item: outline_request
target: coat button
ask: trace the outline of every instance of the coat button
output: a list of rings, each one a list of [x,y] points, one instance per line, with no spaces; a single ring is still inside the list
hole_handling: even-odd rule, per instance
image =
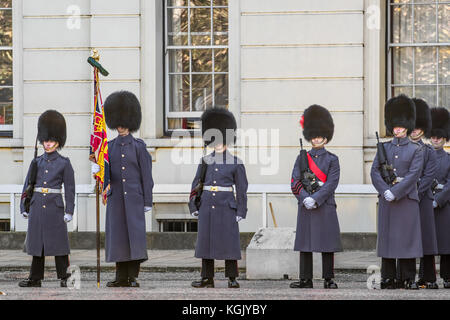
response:
[[[212,182],[215,184],[218,182],[214,181]]]
[[[122,158],[126,157],[124,156],[126,155],[122,154]]]
[[[211,195],[216,196],[216,194],[214,193]]]
[[[392,170],[397,171],[397,169],[395,168]]]
[[[218,170],[216,167],[215,171],[217,172]]]
[[[122,167],[122,170],[125,170],[125,167]]]
[[[126,182],[126,179],[121,180],[124,182]]]
[[[127,192],[124,192],[125,195],[127,195]]]
[[[45,185],[48,183],[46,182],[42,183]]]
[[[400,157],[396,156],[394,157],[397,159]]]
[[[46,207],[44,204],[43,206],[44,210]]]
[[[215,206],[212,206],[212,209],[215,209]]]
[[[48,170],[45,170],[45,173],[48,173]]]

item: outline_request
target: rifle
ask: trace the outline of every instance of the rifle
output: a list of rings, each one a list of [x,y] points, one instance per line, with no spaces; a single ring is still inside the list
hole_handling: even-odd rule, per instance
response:
[[[202,157],[201,169],[200,178],[197,184],[194,189],[196,193],[195,200],[194,198],[194,203],[198,211],[199,209],[200,211],[200,205],[201,197],[203,190],[206,175],[207,167],[207,163],[205,162],[205,158],[206,157]],[[206,146],[205,144],[204,151],[204,156],[205,156],[206,150]]]
[[[307,151],[303,149],[302,139],[300,139],[300,144],[301,148],[300,155],[300,182],[307,193],[312,194],[320,190],[321,183],[314,173],[310,170],[308,162]]]
[[[392,165],[389,165],[388,162],[387,158],[386,151],[382,142],[380,142],[378,132],[376,132],[377,144],[377,148],[378,158],[380,165],[379,169],[382,177],[385,182],[390,186],[394,185],[397,180],[397,177],[393,169]]]
[[[37,140],[36,138],[34,157],[30,165],[30,173],[28,179],[28,184],[24,192],[23,193],[21,198],[24,202],[24,206],[25,212],[29,213],[31,204],[31,200],[33,196],[37,177],[37,155],[38,151],[37,144]]]

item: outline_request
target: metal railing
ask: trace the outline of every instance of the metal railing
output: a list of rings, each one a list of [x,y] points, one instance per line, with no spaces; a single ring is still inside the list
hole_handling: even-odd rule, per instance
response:
[[[267,196],[270,194],[291,194],[291,187],[287,184],[251,184],[249,186],[247,194],[257,194],[261,195],[262,207],[262,226],[268,227],[267,212],[268,203],[267,202]],[[0,195],[9,195],[10,201],[10,230],[15,231],[16,226],[15,219],[16,213],[18,213],[16,206],[16,197],[21,195],[23,187],[22,185],[0,185]],[[191,185],[187,184],[158,184],[154,186],[153,193],[155,195],[186,195],[186,203],[188,202],[190,191],[191,193]],[[339,195],[375,195],[378,193],[372,185],[362,184],[344,184],[337,187],[336,194]],[[73,231],[78,231],[78,220],[77,209],[78,199],[80,195],[93,195],[95,186],[93,185],[76,185],[75,205],[73,222]]]

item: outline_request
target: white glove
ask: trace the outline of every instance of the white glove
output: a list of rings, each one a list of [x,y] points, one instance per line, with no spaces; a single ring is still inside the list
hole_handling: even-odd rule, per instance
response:
[[[316,202],[312,197],[308,197],[304,199],[303,204],[305,205],[306,209],[310,210],[314,208],[316,204]]]
[[[433,208],[437,208],[438,207],[438,203],[435,201],[433,201]]]
[[[395,200],[395,196],[394,195],[390,190],[386,190],[384,194],[384,199],[385,197],[386,201],[391,202]]]
[[[243,221],[243,218],[239,216],[236,216],[236,222],[239,223],[242,219]]]
[[[152,207],[144,207],[144,213],[148,213],[151,214],[152,212]]]
[[[199,212],[198,211],[194,211],[196,212],[191,213],[192,217],[197,218],[199,216]]]
[[[22,215],[24,219],[28,219],[29,215],[29,213],[25,212],[23,212]]]
[[[64,216],[64,221],[67,223],[71,222],[73,218],[72,214],[67,214],[67,212]]]
[[[94,163],[92,163],[91,168],[92,175],[93,174],[98,174],[96,173],[100,172],[101,168],[98,164]]]

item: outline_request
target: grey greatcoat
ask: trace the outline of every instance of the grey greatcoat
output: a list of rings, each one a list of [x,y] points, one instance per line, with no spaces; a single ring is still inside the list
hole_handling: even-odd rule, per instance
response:
[[[205,259],[230,260],[241,260],[241,255],[239,227],[235,217],[239,216],[245,219],[247,214],[247,194],[248,182],[244,165],[241,160],[226,151],[223,153],[216,153],[206,156],[205,160],[208,165],[206,173],[204,186],[230,187],[235,186],[236,198],[233,192],[225,191],[218,192],[204,191],[202,193],[198,219],[198,233],[195,253],[195,257]],[[196,193],[192,191],[189,206],[191,213],[198,211],[193,201]],[[193,191],[200,178],[201,170],[200,164],[192,184]]]
[[[47,153],[37,158],[38,168],[35,188],[39,188],[62,189],[62,185],[64,184],[66,207],[64,211],[64,205],[62,194],[46,193],[39,193],[35,192],[32,197],[28,221],[28,229],[26,241],[26,251],[29,255],[41,257],[43,252],[43,256],[64,256],[70,254],[67,226],[64,220],[64,213],[74,214],[75,196],[75,189],[74,172],[69,159],[60,155],[57,151],[50,154]],[[25,182],[23,192],[27,188],[30,171],[29,169]],[[21,206],[21,210],[23,213],[25,209],[22,201]]]
[[[327,180],[320,190],[311,195],[302,188],[300,181],[300,156],[297,157],[292,174],[291,185],[292,192],[298,200],[298,212],[296,236],[294,250],[304,252],[338,252],[342,251],[339,222],[337,215],[335,197],[335,191],[338,185],[340,176],[340,169],[339,160],[337,156],[329,152],[324,148],[319,149],[313,149],[308,152],[319,169],[327,176]],[[319,208],[307,210],[303,203],[304,199],[311,196],[316,202]]]
[[[397,176],[405,180],[391,187],[382,179],[379,169],[380,165],[379,160],[379,155],[377,154],[374,160],[371,171],[372,182],[379,194],[378,221],[378,235],[377,252],[379,257],[395,259],[402,259],[419,258],[423,256],[422,237],[419,206],[419,198],[417,186],[423,167],[424,152],[422,146],[409,140],[409,138],[395,138],[390,142],[384,143],[384,147],[386,151],[388,163],[392,165]],[[392,202],[385,201],[384,192],[389,189],[393,193],[396,199]]]
[[[148,259],[146,241],[146,229],[144,207],[152,207],[152,191],[154,183],[152,177],[152,159],[143,141],[135,138],[130,134],[126,136],[119,136],[108,143],[109,154],[109,170],[105,170],[105,186],[110,185],[110,190],[107,195],[106,226],[106,238],[105,249],[107,262],[144,261]]]
[[[437,255],[437,244],[435,220],[433,206],[433,196],[431,186],[435,177],[436,165],[436,151],[429,145],[425,144],[421,141],[418,143],[423,146],[424,152],[424,162],[422,174],[418,186],[418,191],[420,202],[419,204],[421,220],[422,240],[424,255]]]
[[[437,163],[436,178],[440,184],[444,185],[444,189],[435,195],[435,200],[439,206],[434,209],[436,226],[438,249],[438,254],[442,255],[446,255],[450,254],[450,154],[441,149],[436,152],[437,156]]]

